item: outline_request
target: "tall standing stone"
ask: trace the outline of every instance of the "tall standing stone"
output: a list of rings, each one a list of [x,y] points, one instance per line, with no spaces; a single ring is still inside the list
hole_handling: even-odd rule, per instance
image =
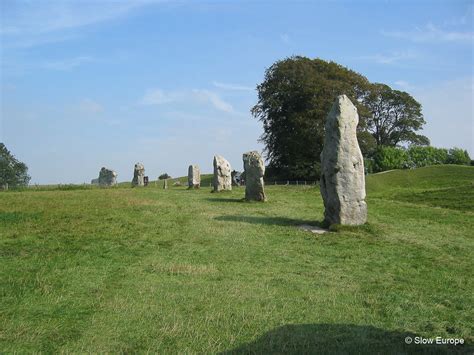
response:
[[[224,191],[228,190],[232,190],[231,169],[230,163],[226,159],[219,155],[215,155],[213,162],[214,169],[213,182],[213,191],[216,192]]]
[[[196,188],[194,189],[199,189],[200,187],[201,180],[200,173],[200,169],[198,165],[190,165],[188,169],[188,187],[191,189]]]
[[[256,151],[252,151],[243,154],[243,160],[245,176],[245,200],[265,201],[266,199],[264,188],[264,181],[263,179],[265,171],[265,167],[264,162],[260,154]]]
[[[321,192],[325,207],[324,220],[330,224],[357,225],[364,224],[367,219],[367,206],[365,200],[365,187],[364,164],[363,159],[356,135],[356,130],[359,119],[356,107],[352,103],[346,95],[340,95],[336,100],[326,119],[324,147],[321,156]]]
[[[144,181],[145,175],[145,170],[144,165],[140,163],[136,163],[134,167],[134,176],[132,182],[132,186],[143,186],[145,185]]]
[[[99,186],[113,186],[117,184],[116,177],[117,177],[117,173],[115,171],[102,167],[99,174],[98,182]]]

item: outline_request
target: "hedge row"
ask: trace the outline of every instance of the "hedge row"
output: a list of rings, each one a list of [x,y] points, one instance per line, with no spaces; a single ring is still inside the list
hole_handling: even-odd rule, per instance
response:
[[[413,146],[407,149],[399,147],[379,147],[375,152],[371,158],[365,160],[366,169],[368,173],[385,171],[395,169],[408,169],[440,164],[452,164],[469,165],[471,160],[467,151],[459,148],[446,149],[442,148],[437,148],[429,146]]]

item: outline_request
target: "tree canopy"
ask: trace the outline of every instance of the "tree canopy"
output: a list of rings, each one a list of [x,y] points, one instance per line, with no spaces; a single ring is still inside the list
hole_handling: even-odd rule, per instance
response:
[[[278,61],[265,71],[265,80],[258,87],[258,102],[252,109],[252,114],[262,122],[264,131],[260,140],[265,144],[267,157],[269,161],[269,170],[290,179],[317,179],[319,172],[319,156],[322,150],[324,138],[324,125],[326,116],[334,100],[338,95],[345,94],[357,105],[359,101],[366,93],[369,82],[365,77],[333,62],[328,62],[318,59],[313,60],[302,57],[293,57]]]
[[[268,164],[268,175],[288,179],[319,179],[320,157],[324,140],[324,126],[326,117],[336,97],[345,93],[357,107],[359,114],[358,137],[360,147],[365,157],[374,153],[378,145],[395,146],[402,143],[417,144],[430,144],[426,137],[416,134],[425,122],[421,113],[421,105],[408,93],[395,90],[386,85],[370,83],[364,76],[334,62],[295,56],[278,61],[266,70],[264,80],[257,88],[258,94],[257,104],[252,108],[252,114],[263,123],[263,132],[259,140],[264,143]]]
[[[158,178],[160,180],[170,179],[172,177],[166,173],[161,174]]]
[[[364,98],[363,103],[369,111],[367,122],[368,131],[371,132],[376,141],[377,145],[390,146],[395,146],[401,143],[409,143],[417,145],[429,145],[429,138],[415,133],[420,130],[425,123],[421,110],[421,105],[409,93],[391,89],[388,85],[376,83],[370,86],[370,91]]]
[[[6,147],[3,143],[0,143],[0,186],[16,187],[29,185],[28,184],[31,178],[27,173],[28,169],[26,165],[15,158]]]

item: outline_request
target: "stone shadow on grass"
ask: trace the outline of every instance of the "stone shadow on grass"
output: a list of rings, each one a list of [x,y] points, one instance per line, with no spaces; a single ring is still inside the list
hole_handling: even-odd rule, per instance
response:
[[[223,352],[220,354],[415,354],[463,354],[472,353],[474,347],[470,344],[458,345],[416,344],[415,339],[418,335],[409,332],[397,331],[389,331],[371,326],[344,324],[298,324],[296,325],[287,325],[276,328],[262,335],[254,341]]]
[[[214,198],[208,198],[204,199],[207,201],[214,202],[230,202],[241,203],[245,202],[245,199],[243,198],[236,198],[238,199],[232,198],[221,198],[218,197]]]
[[[322,227],[323,225],[322,221],[311,220],[304,220],[281,217],[257,216],[226,215],[223,216],[215,217],[216,220],[221,221],[242,222],[254,224],[274,225],[285,226],[290,226],[309,225],[313,226]]]

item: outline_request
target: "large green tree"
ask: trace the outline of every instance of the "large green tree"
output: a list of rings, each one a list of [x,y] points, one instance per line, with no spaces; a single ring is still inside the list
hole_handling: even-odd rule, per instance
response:
[[[17,160],[10,152],[3,143],[0,143],[0,187],[8,184],[8,187],[12,187],[25,186],[29,184],[30,178],[27,172],[28,170],[27,165]]]
[[[292,179],[315,179],[319,178],[320,156],[323,147],[325,119],[337,95],[345,94],[358,106],[361,119],[360,125],[362,131],[365,123],[364,118],[366,114],[365,108],[359,104],[368,93],[369,82],[365,77],[334,62],[329,62],[319,59],[310,59],[297,56],[278,61],[266,70],[263,83],[258,86],[258,102],[252,109],[252,114],[262,122],[264,131],[260,139],[265,144],[267,159],[269,163],[268,172],[276,177]]]
[[[375,153],[377,146],[396,146],[401,144],[420,145],[429,145],[428,138],[417,133],[425,123],[421,110],[421,105],[408,93],[395,90],[384,84],[372,84],[362,75],[333,62],[296,56],[278,61],[266,70],[264,80],[258,87],[258,102],[252,109],[252,114],[263,123],[263,133],[260,139],[265,145],[268,164],[267,174],[275,178],[294,179],[315,179],[319,178],[320,159],[324,138],[324,123],[331,106],[338,95],[346,94],[358,108],[359,115],[358,138],[363,155],[368,157]]]
[[[380,83],[371,84],[368,95],[364,96],[363,103],[369,111],[366,121],[368,131],[371,132],[378,146],[396,146],[402,143],[418,145],[429,145],[429,139],[426,137],[417,133],[425,123],[421,109],[421,104],[416,101],[411,95],[405,92],[394,90],[388,86]]]

